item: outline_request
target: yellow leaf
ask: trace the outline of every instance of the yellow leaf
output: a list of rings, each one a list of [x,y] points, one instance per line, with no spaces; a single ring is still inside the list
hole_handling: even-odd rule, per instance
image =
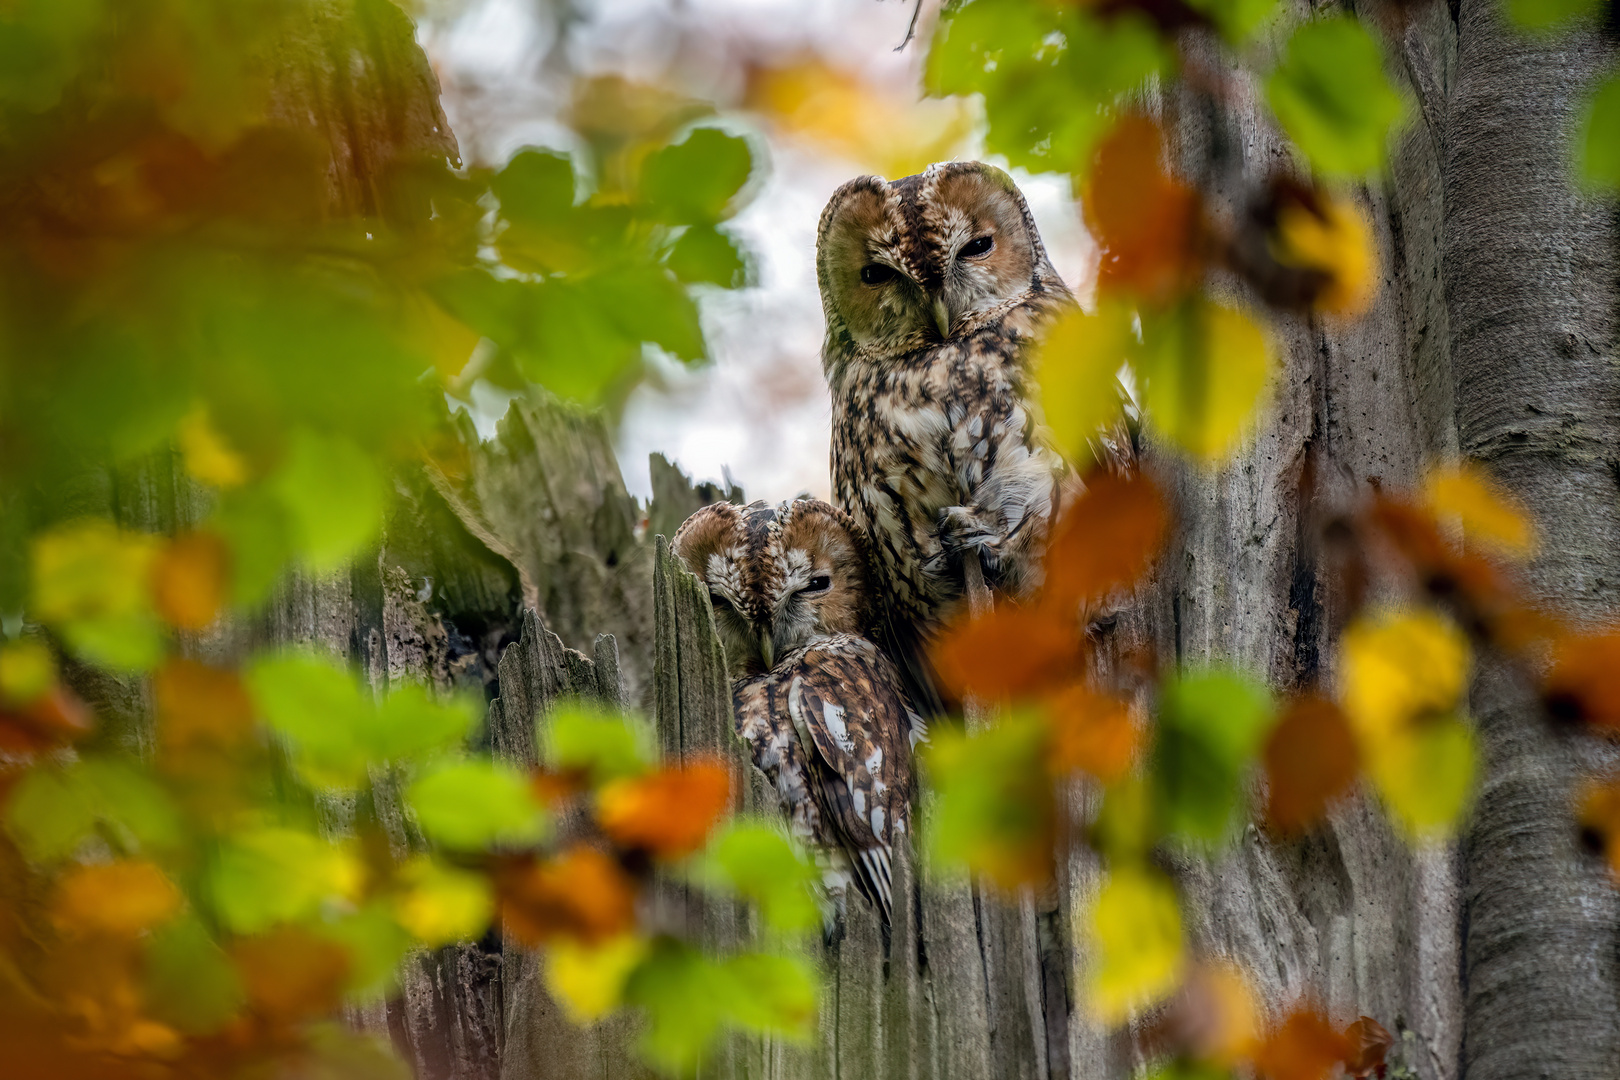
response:
[[[579,1026],[592,1023],[613,1011],[622,1001],[624,989],[629,977],[648,952],[648,941],[632,934],[625,934],[596,945],[586,945],[573,938],[559,938],[550,945],[546,957],[546,985],[553,997],[562,1004],[570,1019]]]
[[[1173,885],[1159,873],[1136,867],[1115,870],[1105,882],[1091,910],[1089,932],[1094,947],[1089,991],[1091,1011],[1106,1024],[1122,1022],[1130,1012],[1164,999],[1177,989],[1186,963],[1179,906]]]
[[[177,434],[184,466],[187,472],[200,481],[222,488],[238,487],[248,479],[249,471],[246,462],[214,428],[206,406],[199,405],[181,421]]]
[[[29,638],[8,643],[0,647],[0,705],[24,705],[39,699],[56,684],[56,664],[49,648],[41,640]]]
[[[769,116],[783,133],[814,143],[857,164],[891,178],[919,173],[933,162],[953,158],[975,128],[975,114],[964,100],[920,98],[913,93],[874,85],[818,61],[807,61],[755,72],[748,93],[749,106]]]
[[[103,519],[87,519],[61,526],[35,538],[32,551],[32,614],[45,623],[63,623],[79,620],[124,618],[149,612],[148,587],[152,562],[157,550],[156,538],[146,534],[121,530]]]
[[[1465,537],[1519,557],[1531,555],[1535,547],[1534,528],[1526,512],[1481,469],[1465,463],[1462,467],[1432,471],[1425,480],[1424,499],[1434,514],[1455,516],[1460,522]]]
[[[1076,309],[1066,314],[1051,325],[1036,352],[1035,369],[1041,408],[1058,449],[1072,459],[1079,459],[1088,443],[1121,412],[1121,401],[1117,375],[1136,345],[1130,310],[1112,303],[1103,305],[1095,316]]]
[[[180,892],[158,867],[144,860],[123,860],[105,864],[78,866],[66,872],[58,883],[53,916],[60,925],[72,931],[132,936],[163,922],[178,912],[182,901]]]
[[[400,870],[400,878],[404,888],[395,901],[395,916],[400,925],[427,945],[435,946],[477,938],[487,929],[494,911],[494,895],[489,881],[485,876],[448,867],[425,856],[416,856]]]
[[[1345,632],[1341,646],[1341,674],[1345,709],[1367,759],[1377,758],[1385,743],[1422,718],[1445,715],[1455,711],[1464,690],[1470,666],[1470,650],[1462,631],[1446,617],[1428,610],[1359,617]]]
[[[1151,334],[1142,355],[1143,400],[1157,429],[1191,455],[1212,461],[1226,456],[1252,422],[1273,368],[1273,350],[1265,333],[1245,312],[1196,300]]]
[[[448,382],[461,373],[479,342],[481,335],[453,316],[428,295],[418,293],[406,297],[404,304],[404,334],[406,342],[426,353],[442,380]]]
[[[1366,215],[1357,204],[1345,199],[1326,198],[1314,209],[1296,201],[1283,204],[1278,213],[1274,254],[1280,263],[1321,271],[1329,280],[1317,297],[1314,306],[1326,312],[1347,316],[1363,313],[1377,294],[1378,253]]]
[[[1416,724],[1389,737],[1369,759],[1369,772],[1391,814],[1411,838],[1426,839],[1452,832],[1468,805],[1475,771],[1475,754],[1471,727],[1454,716]]]

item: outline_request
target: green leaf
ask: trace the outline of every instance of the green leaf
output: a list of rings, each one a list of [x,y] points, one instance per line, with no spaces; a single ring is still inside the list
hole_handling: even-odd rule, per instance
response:
[[[669,268],[681,282],[688,284],[710,284],[729,289],[739,288],[749,283],[752,274],[749,262],[733,238],[707,224],[688,227],[671,250],[668,260]]]
[[[1169,833],[1208,844],[1218,843],[1227,837],[1240,802],[1242,772],[1255,757],[1276,716],[1271,696],[1264,686],[1235,672],[1211,671],[1175,680],[1163,688],[1160,699],[1159,726],[1152,760],[1158,819]]]
[[[511,221],[552,222],[567,215],[574,207],[576,184],[572,162],[567,156],[548,150],[525,148],[514,155],[490,183],[490,189],[500,202],[502,215]]]
[[[164,789],[134,763],[110,758],[87,758],[67,769],[36,768],[27,772],[12,793],[6,807],[6,823],[24,854],[35,862],[50,862],[70,855],[100,822],[116,843],[126,849],[172,849],[183,838],[182,818]]]
[[[1405,118],[1407,104],[1385,76],[1382,47],[1352,16],[1338,15],[1301,24],[1284,48],[1282,61],[1267,82],[1267,97],[1282,127],[1308,159],[1313,169],[1325,176],[1359,178],[1383,168],[1390,131]]]
[[[257,485],[240,491],[229,492],[221,500],[210,524],[226,539],[231,553],[232,597],[236,605],[252,608],[265,600],[296,555],[292,521],[279,500],[266,487]]]
[[[937,95],[982,93],[988,122],[987,149],[1006,155],[1012,165],[1038,171],[1080,169],[1089,159],[1092,146],[1110,124],[1109,113],[1118,100],[1170,66],[1171,57],[1154,26],[1131,11],[1096,20],[1079,5],[1048,5],[1022,0],[973,0],[939,23],[929,54],[925,79],[929,92]]]
[[[162,661],[167,649],[166,631],[156,617],[148,613],[142,612],[121,616],[108,616],[77,620],[61,625],[62,635],[68,647],[76,656],[95,665],[125,672],[140,672],[149,670]]]
[[[575,701],[557,707],[548,718],[543,734],[545,763],[554,770],[584,772],[593,789],[616,779],[639,776],[657,761],[653,732],[645,725],[624,716],[599,712]]]
[[[1506,9],[1509,19],[1521,27],[1537,31],[1555,30],[1572,21],[1593,16],[1603,8],[1603,0],[1506,0]]]
[[[1169,313],[1142,315],[1143,345],[1135,354],[1143,403],[1156,429],[1187,453],[1211,462],[1230,454],[1255,419],[1274,366],[1273,350],[1263,329],[1242,311],[1210,303],[1200,297],[1190,300]]]
[[[734,198],[748,180],[754,168],[752,151],[747,140],[712,127],[698,127],[690,131],[682,141],[665,147],[648,156],[642,168],[641,195],[664,220],[678,223],[703,224],[719,221],[735,211]]]
[[[1192,6],[1210,16],[1215,22],[1227,40],[1235,44],[1245,43],[1266,23],[1274,16],[1278,6],[1277,0],[1189,0]]]
[[[710,842],[708,878],[728,883],[735,891],[757,904],[765,923],[774,929],[788,932],[812,929],[821,921],[814,890],[819,875],[792,840],[778,827],[758,821],[737,820]]]
[[[369,758],[374,761],[398,761],[419,758],[457,748],[463,743],[478,719],[475,702],[465,697],[456,697],[444,702],[436,701],[426,688],[412,682],[391,691],[378,709],[371,712],[362,733],[363,744]]]
[[[6,824],[24,855],[33,862],[51,862],[70,855],[94,827],[97,819],[97,809],[88,797],[77,771],[62,771],[46,768],[35,768],[26,772],[11,794],[6,806]]]
[[[309,833],[280,826],[239,832],[223,843],[212,861],[207,878],[214,904],[223,924],[236,933],[254,934],[281,922],[297,922],[315,915],[327,900],[353,898],[361,883],[361,868],[351,853]]]
[[[610,314],[623,334],[633,341],[654,343],[685,363],[703,361],[707,356],[696,305],[684,287],[662,268],[648,266],[627,269],[593,278],[588,285],[593,299],[602,311]]]
[[[302,428],[292,434],[286,458],[270,483],[289,518],[297,549],[311,568],[320,572],[337,568],[377,535],[382,523],[384,492],[382,475],[372,458],[346,437],[320,435]]]
[[[181,917],[160,926],[147,944],[144,955],[145,1003],[154,1019],[170,1024],[186,1034],[198,1036],[215,1032],[238,1013],[246,999],[235,967],[195,917]]]
[[[1620,188],[1620,72],[1613,72],[1599,85],[1585,119],[1579,143],[1579,172],[1584,183],[1611,191]]]
[[[352,786],[363,779],[370,754],[360,738],[375,708],[349,669],[307,653],[289,652],[255,660],[247,671],[246,682],[267,725],[294,742],[300,765],[315,782],[337,786]]]
[[[1118,373],[1137,349],[1132,312],[1119,304],[1104,302],[1093,315],[1075,308],[1048,327],[1035,354],[1035,372],[1043,417],[1060,451],[1072,461],[1080,458],[1091,440],[1121,414],[1122,402]]]
[[[647,1022],[640,1041],[641,1053],[652,1065],[681,1074],[695,1068],[718,1032],[729,1010],[733,982],[726,980],[714,962],[697,951],[673,939],[665,938],[657,940],[651,953],[631,975],[625,987],[625,1001],[644,1010]]]
[[[729,984],[729,1019],[740,1027],[759,1032],[781,1036],[797,1042],[806,1042],[814,1031],[820,985],[813,968],[799,957],[751,953],[734,957],[724,964],[720,974]]]
[[[1422,841],[1453,833],[1468,806],[1477,769],[1473,733],[1469,724],[1456,716],[1420,721],[1390,734],[1368,753],[1368,768],[1389,811],[1408,836]]]
[[[1011,886],[1040,878],[1050,863],[1052,847],[1052,812],[1049,781],[1045,768],[1046,727],[1036,716],[1016,714],[972,735],[942,729],[934,735],[924,756],[935,794],[926,832],[931,855],[945,865],[965,867],[988,874],[1003,885]]]
[[[521,844],[537,842],[545,836],[548,824],[545,812],[531,789],[527,776],[514,766],[486,759],[477,759],[441,766],[412,783],[405,796],[424,834],[433,842],[453,849],[476,850],[499,844]]]
[[[318,929],[319,934],[344,946],[349,954],[350,966],[346,992],[351,1001],[373,1001],[385,997],[397,987],[399,965],[415,943],[411,935],[393,919],[387,905],[372,903],[335,921],[321,925]]]

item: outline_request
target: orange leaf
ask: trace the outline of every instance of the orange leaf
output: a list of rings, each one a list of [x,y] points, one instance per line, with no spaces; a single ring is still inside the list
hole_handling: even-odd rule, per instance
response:
[[[1139,474],[1123,478],[1100,470],[1087,478],[1087,490],[1063,513],[1055,529],[1046,558],[1045,600],[1056,607],[1067,607],[1083,601],[1098,601],[1114,590],[1131,585],[1143,575],[1158,556],[1169,527],[1169,514],[1163,496],[1154,482]]]
[[[131,937],[166,920],[178,912],[182,901],[181,893],[156,865],[144,860],[122,860],[105,864],[77,866],[66,872],[57,884],[52,918],[67,931]]]
[[[597,820],[604,833],[622,847],[645,850],[663,859],[678,859],[702,848],[711,829],[729,806],[731,794],[730,768],[718,760],[694,760],[683,765],[669,766],[649,775],[609,783],[597,796]]]
[[[60,742],[76,740],[88,734],[93,728],[93,716],[87,704],[57,683],[42,694],[21,707],[9,708],[0,705],[0,749],[16,752],[29,752],[44,749]]]
[[[1330,802],[1347,792],[1359,770],[1359,752],[1347,719],[1335,703],[1313,695],[1294,700],[1270,735],[1263,753],[1268,783],[1267,815],[1272,824],[1285,833],[1300,831],[1320,820]]]
[[[159,614],[172,625],[180,629],[201,630],[212,624],[219,612],[228,588],[229,550],[223,539],[212,533],[194,532],[175,537],[161,550],[152,565],[152,585],[154,605]]]
[[[294,926],[280,926],[264,935],[238,940],[230,946],[248,1000],[256,1011],[270,1020],[286,1022],[332,1013],[339,1007],[351,966],[350,954],[342,945]]]
[[[167,749],[182,749],[201,744],[229,746],[243,742],[252,731],[254,710],[250,696],[236,673],[211,667],[193,660],[172,657],[156,673],[153,680],[160,738]]]
[[[1559,719],[1584,722],[1601,728],[1620,729],[1620,663],[1620,630],[1601,634],[1565,636],[1555,643],[1552,665],[1543,682],[1543,698],[1549,713]]]
[[[508,863],[494,875],[502,923],[508,933],[525,944],[537,947],[557,936],[575,938],[587,944],[600,943],[634,928],[636,885],[616,860],[602,851],[583,844],[577,844],[550,861],[526,859]]]
[[[930,651],[944,688],[958,699],[972,696],[988,700],[1028,696],[1069,681],[1084,671],[1084,658],[1075,615],[1064,616],[1047,607],[1023,607],[1004,603],[981,616],[960,622],[946,630]]]
[[[1352,1077],[1365,1078],[1383,1073],[1388,1049],[1393,1045],[1394,1039],[1390,1032],[1371,1017],[1363,1015],[1346,1029],[1345,1036],[1351,1047],[1351,1054],[1346,1060],[1347,1070]]]
[[[1269,1080],[1325,1080],[1337,1064],[1348,1059],[1353,1052],[1350,1040],[1331,1026],[1324,1017],[1314,1010],[1302,1009],[1292,1013],[1279,1028],[1270,1035],[1255,1057],[1256,1072]]]
[[[1141,116],[1128,116],[1120,120],[1099,145],[1083,203],[1089,224],[1103,251],[1099,272],[1099,289],[1128,292],[1153,302],[1167,302],[1189,285],[1199,270],[1198,239],[1200,204],[1196,193],[1164,172],[1163,136],[1155,121]]]
[[[1605,782],[1593,780],[1584,785],[1577,799],[1576,818],[1581,827],[1583,837],[1595,851],[1605,854],[1613,876],[1620,881],[1620,843],[1615,842],[1620,836],[1620,784],[1612,780]]]
[[[1132,718],[1128,704],[1118,698],[1097,693],[1078,683],[1047,699],[1047,715],[1051,733],[1051,748],[1047,766],[1055,773],[1081,769],[1108,784],[1128,772],[1142,741],[1142,729]]]

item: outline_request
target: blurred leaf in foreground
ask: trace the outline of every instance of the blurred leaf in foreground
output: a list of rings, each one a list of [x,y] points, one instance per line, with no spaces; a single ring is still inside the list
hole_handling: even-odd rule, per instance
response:
[[[1579,174],[1584,182],[1594,187],[1611,191],[1620,188],[1620,71],[1611,74],[1599,84],[1594,94],[1577,143]]]
[[[623,1001],[626,984],[649,951],[649,942],[630,933],[595,944],[585,944],[570,938],[557,939],[547,948],[544,961],[546,987],[553,997],[562,1004],[570,1020],[579,1025],[593,1023],[618,1008]]]
[[[1467,540],[1478,542],[1514,557],[1523,558],[1534,553],[1536,542],[1534,527],[1525,509],[1476,465],[1466,464],[1459,467],[1431,471],[1424,480],[1424,501],[1437,516],[1453,518],[1459,522]]]
[[[1270,692],[1260,683],[1234,671],[1213,670],[1177,678],[1161,688],[1153,771],[1159,818],[1168,832],[1209,845],[1224,840],[1232,827],[1243,793],[1242,774],[1253,761],[1275,718]]]
[[[927,821],[929,852],[942,862],[984,874],[1004,889],[1047,881],[1052,873],[1055,813],[1046,758],[1047,728],[1037,717],[1013,715],[973,735],[941,728],[935,732],[923,758],[935,796]]]
[[[524,773],[510,764],[485,758],[445,764],[426,772],[406,790],[406,800],[424,834],[435,843],[452,849],[477,850],[500,844],[529,844],[541,840],[549,830],[549,820],[543,807],[537,800]]]
[[[1158,872],[1128,866],[1110,871],[1089,910],[1083,916],[1085,934],[1094,946],[1087,995],[1091,1012],[1105,1024],[1114,1025],[1124,1020],[1130,1013],[1170,996],[1180,983],[1186,963],[1179,904],[1172,884]]]
[[[820,915],[813,890],[819,879],[814,867],[778,826],[758,821],[734,821],[711,842],[709,853],[709,877],[728,884],[741,895],[758,905],[766,925],[778,931],[810,930],[820,922]]]
[[[1382,47],[1354,17],[1345,14],[1310,20],[1299,26],[1285,45],[1281,62],[1266,83],[1267,97],[1284,130],[1302,150],[1314,170],[1328,177],[1361,178],[1384,167],[1390,131],[1404,119],[1407,105],[1385,75]]]
[[[1265,331],[1245,312],[1194,298],[1167,314],[1143,319],[1144,342],[1137,368],[1142,380],[1142,399],[1155,428],[1193,457],[1213,462],[1227,456],[1247,429],[1251,428],[1275,364],[1273,349]]]
[[[661,859],[679,859],[700,849],[720,817],[729,809],[732,787],[730,770],[721,760],[690,760],[641,777],[615,780],[597,794],[597,820],[603,831],[621,846],[644,850]]]

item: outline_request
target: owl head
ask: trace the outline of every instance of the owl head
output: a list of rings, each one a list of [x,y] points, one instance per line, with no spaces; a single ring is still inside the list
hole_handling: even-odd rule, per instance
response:
[[[760,501],[744,506],[717,502],[694,513],[678,530],[672,544],[674,552],[707,588],[733,677],[760,674],[771,669],[777,659],[801,647],[839,633],[866,634],[873,617],[868,574],[868,554],[864,537],[844,512],[821,500],[802,498],[774,506]]]
[[[972,332],[1029,294],[1056,291],[1068,295],[1047,256],[1024,197],[1006,172],[979,162],[948,162],[931,165],[924,173],[889,182],[871,175],[847,182],[834,193],[821,217],[817,249],[818,278],[827,324],[826,357],[842,356],[857,350],[869,355],[896,356]]]

